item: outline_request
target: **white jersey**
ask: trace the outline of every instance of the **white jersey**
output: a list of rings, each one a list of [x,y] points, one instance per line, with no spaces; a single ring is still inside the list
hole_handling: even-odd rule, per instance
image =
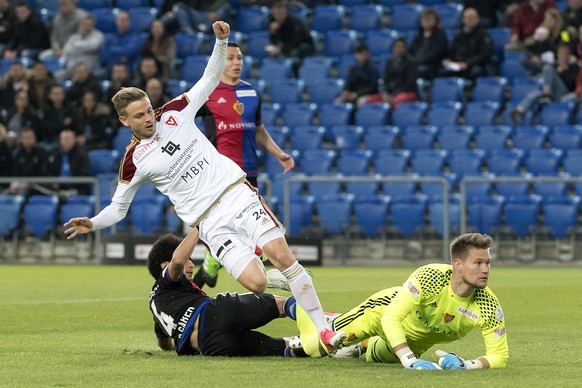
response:
[[[196,225],[215,202],[234,184],[243,180],[245,176],[243,170],[227,157],[221,155],[196,126],[194,120],[196,113],[217,86],[224,67],[226,54],[226,40],[217,42],[203,76],[189,91],[169,102],[155,111],[156,125],[156,132],[151,138],[140,140],[133,137],[120,164],[119,181],[111,204],[92,219],[94,230],[105,228],[119,221],[124,217],[137,190],[143,183],[150,182],[162,193],[168,196],[173,204],[179,217],[189,225]]]

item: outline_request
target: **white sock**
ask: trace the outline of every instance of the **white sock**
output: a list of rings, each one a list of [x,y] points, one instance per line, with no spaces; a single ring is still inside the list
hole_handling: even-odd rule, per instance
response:
[[[290,289],[297,302],[306,312],[318,330],[318,333],[329,328],[325,319],[323,310],[317,295],[315,291],[311,277],[306,272],[302,266],[297,261],[288,268],[281,272],[287,278]]]

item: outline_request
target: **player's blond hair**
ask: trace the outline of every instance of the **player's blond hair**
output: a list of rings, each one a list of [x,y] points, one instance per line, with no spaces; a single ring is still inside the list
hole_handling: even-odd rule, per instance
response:
[[[147,98],[147,94],[142,90],[136,87],[124,87],[117,92],[112,98],[111,100],[119,116],[127,117],[127,106],[133,102],[141,100],[144,98]]]
[[[493,240],[491,236],[485,234],[475,233],[465,233],[455,238],[450,244],[450,250],[451,260],[456,259],[465,260],[468,256],[470,248],[481,249],[487,249],[491,248],[493,244]]]

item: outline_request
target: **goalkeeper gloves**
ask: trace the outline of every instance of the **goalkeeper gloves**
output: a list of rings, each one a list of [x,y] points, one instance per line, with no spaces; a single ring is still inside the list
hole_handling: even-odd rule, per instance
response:
[[[435,363],[426,360],[418,359],[406,367],[407,369],[422,370],[441,370],[442,368],[438,365]]]
[[[479,369],[483,367],[482,361],[476,360],[465,360],[454,353],[448,353],[441,350],[437,350],[436,355],[440,357],[438,362],[439,366],[443,369],[459,370],[470,369]]]

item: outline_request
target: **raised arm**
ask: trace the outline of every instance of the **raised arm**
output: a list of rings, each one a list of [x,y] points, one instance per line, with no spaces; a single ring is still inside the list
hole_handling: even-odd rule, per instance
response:
[[[170,263],[167,268],[169,276],[173,279],[179,279],[183,271],[184,266],[191,256],[195,247],[198,242],[199,238],[199,232],[196,226],[181,242],[175,250],[173,254],[172,259]]]

